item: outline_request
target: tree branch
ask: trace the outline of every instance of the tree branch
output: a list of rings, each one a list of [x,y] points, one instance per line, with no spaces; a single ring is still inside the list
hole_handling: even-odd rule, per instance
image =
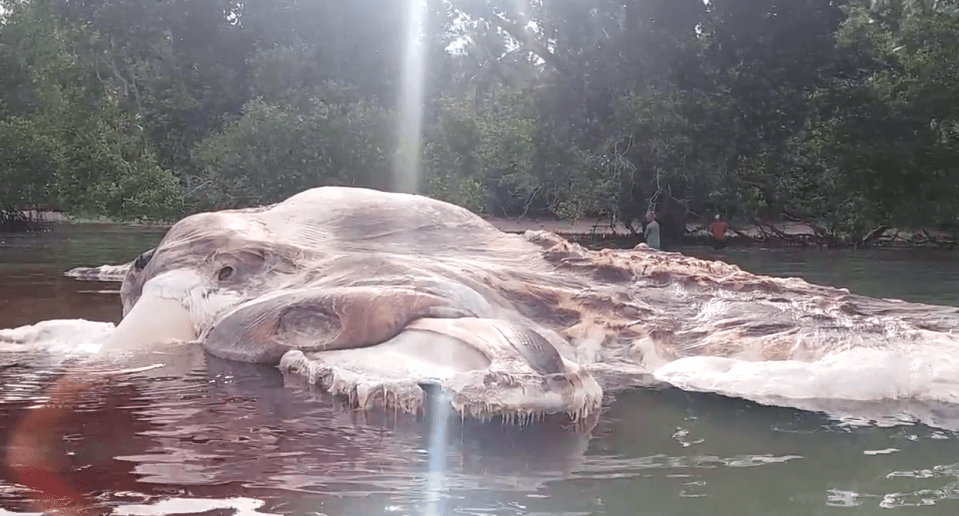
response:
[[[880,226],[875,228],[868,233],[859,243],[859,245],[864,247],[870,245],[874,241],[883,236],[884,233],[890,229],[890,227],[885,225]]]
[[[555,70],[565,75],[565,64],[542,43],[533,38],[525,29],[518,24],[505,19],[493,12],[489,12],[487,17],[488,21],[501,29],[518,42],[525,50],[534,54],[542,59]]]

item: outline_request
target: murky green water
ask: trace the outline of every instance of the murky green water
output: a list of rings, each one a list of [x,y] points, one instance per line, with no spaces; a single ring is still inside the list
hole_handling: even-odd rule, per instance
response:
[[[49,384],[74,370],[41,361],[0,370],[0,514],[34,512],[41,495],[27,486],[39,487],[88,510],[90,514],[254,513],[351,515],[460,514],[730,515],[767,514],[953,514],[959,511],[959,434],[919,425],[879,426],[833,420],[826,415],[671,389],[620,391],[609,398],[600,422],[589,436],[553,430],[453,425],[443,448],[444,474],[430,477],[430,421],[387,414],[349,414],[327,397],[285,382],[276,369],[217,360],[193,349],[183,349],[181,375],[134,374],[91,383],[72,407],[38,424],[30,418]],[[76,266],[125,261],[158,241],[163,231],[91,226],[41,235],[0,235],[0,329],[50,319],[80,318],[116,322],[121,318],[116,286],[63,279],[61,272]],[[956,253],[914,250],[845,251],[732,249],[720,254],[704,249],[686,249],[687,254],[723,259],[754,272],[803,277],[813,282],[844,286],[860,294],[959,306],[959,271]],[[31,431],[45,454],[42,469],[26,471],[21,463],[24,427]]]

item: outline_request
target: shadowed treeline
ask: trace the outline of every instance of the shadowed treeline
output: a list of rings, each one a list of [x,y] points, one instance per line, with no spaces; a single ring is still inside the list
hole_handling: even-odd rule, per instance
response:
[[[70,213],[124,218],[172,219],[194,211],[272,203],[315,185],[353,185],[387,189],[405,138],[422,137],[420,191],[494,216],[609,216],[637,230],[647,209],[657,210],[666,240],[680,236],[685,219],[725,213],[734,226],[783,218],[809,224],[826,243],[864,242],[880,228],[909,226],[954,231],[959,205],[955,168],[959,127],[959,73],[951,65],[959,40],[959,19],[953,2],[921,0],[709,0],[428,0],[421,42],[425,60],[423,127],[420,135],[398,134],[400,86],[403,78],[410,2],[264,1],[0,0],[4,11],[0,43],[0,204],[17,207],[52,206]]]

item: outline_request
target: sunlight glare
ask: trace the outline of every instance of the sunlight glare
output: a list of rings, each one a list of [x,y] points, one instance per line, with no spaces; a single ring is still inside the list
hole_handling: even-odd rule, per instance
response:
[[[423,37],[427,5],[425,0],[409,0],[409,13],[403,75],[399,107],[398,140],[398,151],[394,161],[392,184],[394,192],[417,193],[419,189],[420,169],[421,136],[426,59],[425,47]]]

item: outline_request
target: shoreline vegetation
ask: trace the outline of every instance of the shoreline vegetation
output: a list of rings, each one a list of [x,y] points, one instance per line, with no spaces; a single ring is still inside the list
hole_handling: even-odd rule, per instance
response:
[[[883,226],[872,231],[864,238],[855,240],[828,234],[815,224],[792,221],[775,221],[730,227],[725,240],[728,247],[750,247],[755,246],[780,247],[837,248],[927,248],[953,250],[959,242],[955,233],[925,229],[899,229]],[[501,231],[512,233],[522,233],[528,230],[543,230],[555,233],[569,240],[591,248],[615,247],[631,248],[643,242],[643,238],[622,224],[611,224],[608,218],[594,217],[571,221],[525,217],[495,217],[483,216],[485,220]],[[169,228],[173,223],[151,221],[125,222],[112,220],[108,218],[72,217],[59,212],[30,210],[18,213],[18,217],[0,219],[0,232],[35,231],[48,231],[62,225],[88,225],[99,224],[153,228]],[[707,224],[697,221],[688,221],[684,235],[667,239],[668,246],[713,245]]]
[[[74,221],[174,221],[188,213],[273,204],[316,184],[395,190],[414,177],[420,193],[461,206],[477,214],[535,225],[541,220],[587,221],[588,229],[556,228],[580,241],[637,242],[647,211],[655,211],[666,248],[708,240],[699,226],[718,213],[735,229],[726,245],[781,245],[827,247],[912,246],[953,247],[959,230],[959,84],[959,11],[954,3],[919,0],[815,0],[787,2],[768,0],[626,0],[621,2],[452,0],[421,2],[423,27],[418,39],[407,30],[411,10],[403,2],[314,0],[144,2],[140,0],[0,0],[0,203],[0,226],[30,228],[38,223],[16,208],[60,209]],[[407,65],[407,48],[420,48],[421,75]],[[420,91],[414,117],[404,91]],[[595,217],[627,224],[601,230]]]
[[[748,247],[755,246],[778,247],[839,248],[903,247],[930,248],[953,250],[957,244],[957,235],[951,232],[922,229],[877,228],[861,239],[844,238],[829,234],[816,225],[790,221],[778,221],[757,223],[730,228],[725,239],[727,247]],[[611,225],[608,219],[585,219],[575,222],[556,220],[539,220],[527,218],[499,218],[483,217],[502,231],[518,233],[528,230],[546,230],[557,234],[569,240],[590,247],[619,247],[630,248],[643,242],[642,237],[634,233],[622,224]],[[691,221],[686,223],[686,231],[684,235],[665,240],[668,246],[712,245],[713,240],[709,233],[708,225],[698,221]]]

